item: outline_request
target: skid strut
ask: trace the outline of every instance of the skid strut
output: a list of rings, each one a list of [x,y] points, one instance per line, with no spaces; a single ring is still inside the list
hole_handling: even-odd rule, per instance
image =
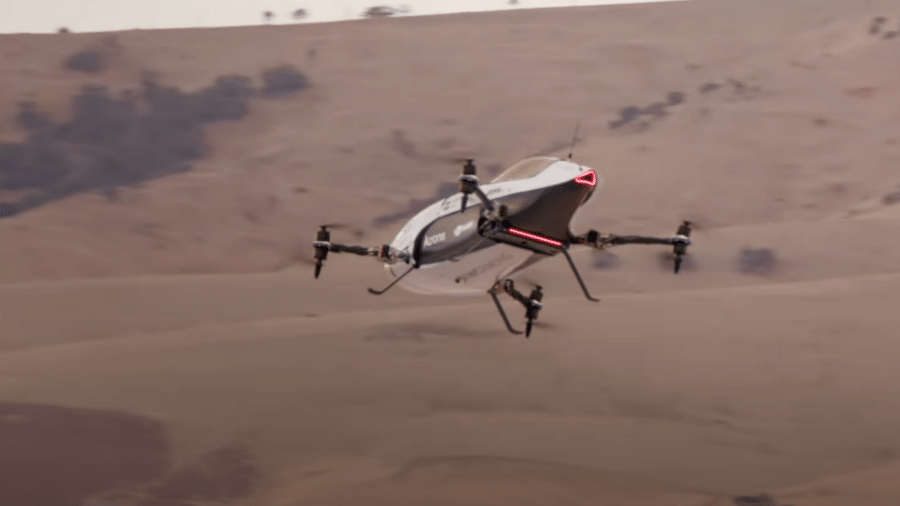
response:
[[[525,336],[529,337],[532,329],[534,320],[536,319],[540,310],[543,306],[540,302],[543,296],[542,287],[537,285],[527,297],[515,289],[513,280],[507,279],[506,280],[498,281],[488,292],[491,296],[506,326],[511,333],[516,334],[522,334],[522,332],[517,330],[512,326],[508,317],[504,309],[497,296],[500,293],[506,293],[519,302],[525,307],[526,311],[525,316],[527,320]]]

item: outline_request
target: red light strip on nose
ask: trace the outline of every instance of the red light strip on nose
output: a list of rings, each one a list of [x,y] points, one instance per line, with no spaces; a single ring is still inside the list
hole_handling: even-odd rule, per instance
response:
[[[597,176],[594,170],[588,170],[575,177],[574,181],[579,184],[592,187],[596,186],[597,182]]]
[[[545,237],[520,230],[513,228],[508,228],[507,231],[509,233],[521,237],[533,240],[546,244],[557,247],[562,247],[562,243],[559,241]]]

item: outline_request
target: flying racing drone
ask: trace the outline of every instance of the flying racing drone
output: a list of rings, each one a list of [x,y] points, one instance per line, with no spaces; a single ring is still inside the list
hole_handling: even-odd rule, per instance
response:
[[[505,292],[525,307],[527,320],[525,336],[529,336],[542,304],[542,286],[536,286],[527,297],[517,290],[510,276],[520,273],[537,262],[563,253],[587,300],[598,302],[590,294],[568,250],[573,245],[582,245],[602,250],[608,247],[629,244],[651,244],[673,246],[674,272],[678,273],[690,241],[691,223],[684,220],[673,236],[664,238],[600,233],[592,229],[578,236],[571,233],[569,224],[575,213],[603,183],[593,169],[572,162],[570,153],[567,160],[544,156],[527,158],[515,164],[487,184],[479,184],[473,159],[465,159],[458,193],[438,201],[425,208],[404,225],[390,244],[374,247],[353,246],[331,243],[327,224],[321,227],[313,244],[315,251],[315,278],[319,277],[323,263],[330,252],[372,256],[385,263],[385,271],[392,282],[382,290],[369,289],[370,294],[381,295],[397,283],[413,293],[468,296],[490,294],[508,330],[516,335],[522,333],[513,327],[497,295]]]

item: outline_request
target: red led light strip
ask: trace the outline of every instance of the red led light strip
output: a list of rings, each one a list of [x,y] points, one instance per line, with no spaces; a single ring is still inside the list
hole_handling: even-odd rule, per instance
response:
[[[597,182],[597,177],[595,171],[591,170],[588,170],[575,177],[574,181],[579,184],[592,187],[596,186]]]
[[[507,232],[514,235],[533,240],[546,244],[557,247],[562,247],[562,243],[559,241],[513,228],[508,228]]]

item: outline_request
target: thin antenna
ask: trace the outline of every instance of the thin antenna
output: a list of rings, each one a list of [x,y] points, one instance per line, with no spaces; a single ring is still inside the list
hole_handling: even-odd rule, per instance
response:
[[[568,156],[568,160],[571,161],[572,159],[575,145],[578,139],[578,135],[580,128],[581,121],[579,120],[576,125],[575,131],[573,137],[570,149]]]

